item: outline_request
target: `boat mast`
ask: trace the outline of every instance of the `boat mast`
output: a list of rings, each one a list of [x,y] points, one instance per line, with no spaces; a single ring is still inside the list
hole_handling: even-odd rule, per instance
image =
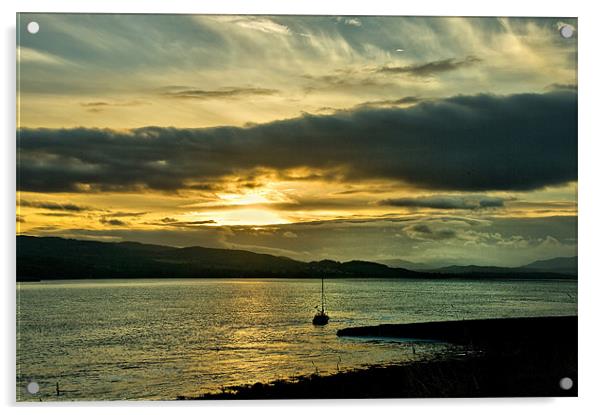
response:
[[[325,300],[324,295],[324,278],[322,274],[322,299],[321,297],[322,301],[322,313],[324,313],[324,298]]]

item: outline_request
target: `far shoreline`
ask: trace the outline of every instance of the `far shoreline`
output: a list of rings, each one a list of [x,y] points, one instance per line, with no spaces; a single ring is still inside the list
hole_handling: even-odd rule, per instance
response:
[[[456,266],[426,270],[415,270],[399,267],[392,267],[379,262],[354,259],[343,261],[327,259],[301,261],[286,257],[241,250],[194,246],[182,248],[133,242],[109,242],[17,235],[16,280],[23,281],[82,279],[155,278],[290,278],[312,279],[317,277],[327,279],[349,278],[426,279],[490,279],[519,280],[562,279],[577,280],[576,257],[562,258],[566,266],[533,266],[536,262],[517,267],[467,266]]]
[[[62,282],[77,281],[129,281],[152,280],[193,280],[198,279],[221,280],[232,280],[230,279],[242,280],[320,280],[320,276],[304,277],[274,276],[265,277],[257,276],[181,276],[167,277],[163,276],[153,277],[123,277],[118,277],[69,278],[53,279],[55,278],[41,279],[34,278],[30,279],[17,279],[16,283]],[[348,276],[330,277],[324,280],[349,280],[362,281],[378,280],[419,281],[495,281],[528,282],[547,281],[578,282],[578,278],[556,277],[543,278],[513,277],[493,277],[485,275],[481,275],[472,277],[461,274],[453,275],[433,274],[433,277],[382,277],[378,276],[372,277],[352,277]]]

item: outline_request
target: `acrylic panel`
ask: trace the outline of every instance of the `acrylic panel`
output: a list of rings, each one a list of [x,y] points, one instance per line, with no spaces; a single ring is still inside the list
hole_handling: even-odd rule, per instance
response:
[[[17,362],[16,395],[18,401],[231,399],[577,396],[577,18],[337,16],[47,14],[17,15]]]

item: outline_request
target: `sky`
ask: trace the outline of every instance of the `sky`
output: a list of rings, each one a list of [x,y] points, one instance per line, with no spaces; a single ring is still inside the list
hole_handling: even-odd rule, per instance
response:
[[[443,18],[429,17],[20,14],[18,27],[17,234],[111,241],[132,241],[177,246],[201,246],[248,250],[306,260],[404,260],[436,266],[454,264],[517,266],[541,259],[577,255],[577,35],[565,40],[558,31],[566,23],[578,29],[575,18]],[[39,33],[28,33],[26,26],[31,21],[39,22]]]

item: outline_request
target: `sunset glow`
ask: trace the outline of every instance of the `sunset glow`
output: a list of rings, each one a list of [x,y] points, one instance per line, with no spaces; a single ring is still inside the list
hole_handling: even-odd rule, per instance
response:
[[[420,262],[459,262],[514,266],[541,258],[575,255],[577,202],[576,136],[571,135],[576,97],[576,39],[563,39],[558,33],[558,19],[364,17],[208,16],[175,16],[28,14],[42,25],[45,36],[31,36],[19,27],[19,173],[17,227],[19,234],[235,248],[251,248],[257,252],[278,253],[300,259],[404,259]]]

